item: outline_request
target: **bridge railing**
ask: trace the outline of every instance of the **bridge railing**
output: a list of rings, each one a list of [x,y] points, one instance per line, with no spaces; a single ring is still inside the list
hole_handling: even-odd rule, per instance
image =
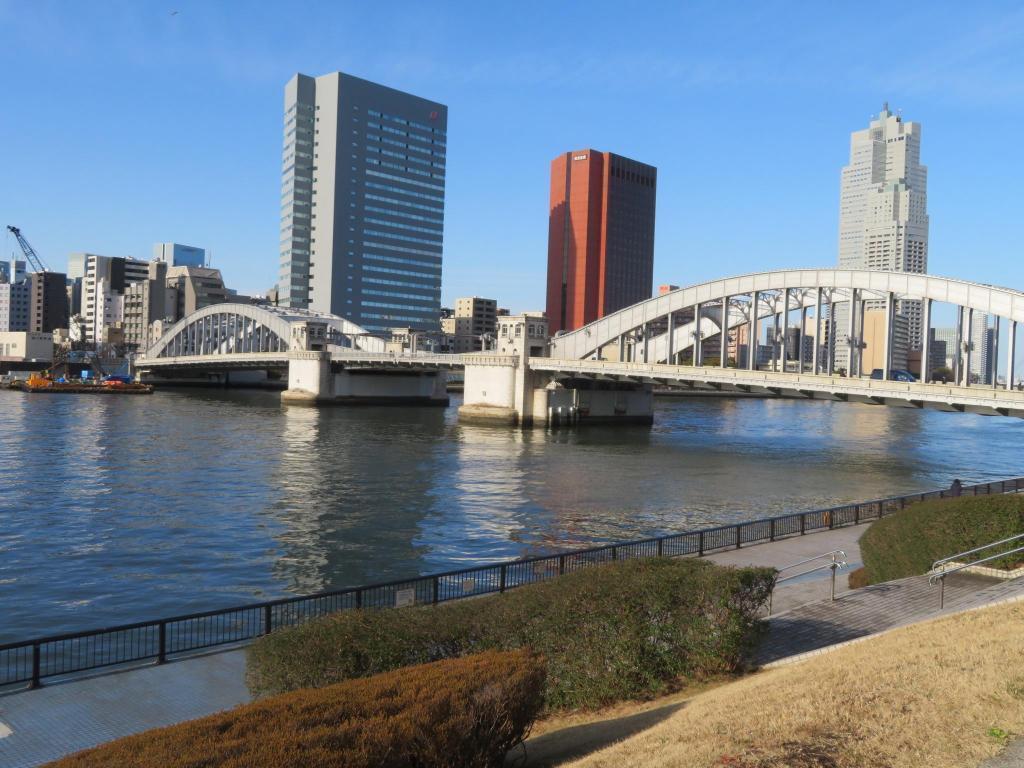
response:
[[[935,490],[732,524],[571,551],[562,552],[393,581],[91,630],[45,637],[0,645],[0,688],[26,685],[37,688],[44,679],[68,678],[103,669],[148,662],[162,663],[212,648],[242,644],[273,631],[342,610],[433,604],[505,591],[610,561],[667,556],[701,556],[729,549],[863,523],[885,517],[915,502],[954,495],[951,490]],[[1024,491],[1024,477],[963,486],[959,495],[984,495]]]

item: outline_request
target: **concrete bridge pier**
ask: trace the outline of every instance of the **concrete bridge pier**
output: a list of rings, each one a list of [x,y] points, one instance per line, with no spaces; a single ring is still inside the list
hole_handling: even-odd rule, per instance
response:
[[[282,402],[299,405],[338,404],[407,404],[447,406],[449,402],[446,385],[446,373],[442,370],[421,370],[413,366],[398,368],[369,365],[339,368],[332,362],[330,353],[325,351],[297,350],[288,353],[288,389],[282,393]]]
[[[495,351],[465,356],[464,405],[459,408],[459,422],[527,427],[534,426],[555,426],[579,423],[651,423],[653,419],[653,395],[651,385],[640,382],[609,382],[590,379],[560,379],[557,373],[531,370],[531,359],[545,358],[547,350],[547,319],[539,314],[500,318]]]
[[[313,405],[333,400],[333,382],[332,384],[330,355],[327,351],[293,350],[288,353],[288,387],[281,395],[282,402],[301,405]]]
[[[535,408],[539,405],[546,407],[545,423],[550,426],[559,426],[578,423],[597,424],[653,424],[653,389],[651,385],[618,383],[614,385],[605,386],[603,381],[574,382],[569,386],[553,384],[542,390],[546,395],[546,400],[535,404]]]

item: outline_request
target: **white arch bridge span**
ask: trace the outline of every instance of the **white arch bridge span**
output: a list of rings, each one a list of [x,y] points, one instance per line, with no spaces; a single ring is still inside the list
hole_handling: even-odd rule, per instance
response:
[[[941,277],[882,272],[822,269],[766,272],[723,279],[686,287],[639,303],[548,341],[529,337],[525,320],[519,337],[511,324],[491,352],[463,355],[413,354],[389,351],[386,341],[339,317],[298,310],[238,304],[213,305],[180,320],[137,363],[150,381],[278,382],[289,402],[378,401],[444,403],[446,372],[465,369],[465,402],[459,418],[522,424],[569,420],[650,421],[654,388],[752,393],[1024,417],[1024,392],[1012,389],[1010,375],[1003,387],[973,383],[970,371],[977,368],[969,330],[976,315],[995,317],[996,338],[1005,340],[994,356],[1008,372],[1015,368],[1017,324],[1024,319],[1024,292]],[[916,313],[922,328],[922,360],[929,360],[933,304],[941,302],[954,306],[958,331],[951,382],[929,382],[930,365],[923,364],[924,378],[918,382],[891,380],[898,309]],[[873,309],[883,310],[883,379],[872,379],[864,364],[864,318]],[[754,352],[767,327],[770,355],[766,360]]]
[[[970,330],[978,314],[994,318],[996,346],[990,361],[993,381],[1000,358],[1008,372],[1015,370],[1017,324],[1024,320],[1024,292],[930,275],[854,270],[806,269],[758,273],[716,280],[668,292],[606,316],[579,329],[550,339],[547,358],[530,358],[519,363],[523,371],[510,390],[466,367],[465,416],[525,422],[566,418],[650,419],[652,387],[665,387],[764,394],[1024,417],[1024,392],[1013,390],[1011,374],[1002,387],[976,384],[970,373],[977,368]],[[952,375],[947,383],[932,383],[930,361],[933,310],[939,302],[951,305],[956,316]],[[919,382],[893,380],[898,308],[918,318],[923,376]],[[881,379],[873,379],[865,363],[865,317],[876,308],[884,320],[879,334]],[[764,360],[757,350],[767,328],[769,357]],[[1004,350],[997,349],[1001,330],[1006,330]]]
[[[385,340],[338,316],[306,310],[259,305],[226,303],[208,306],[179,320],[135,363],[146,381],[167,385],[216,385],[257,386],[286,389],[284,397],[296,403],[335,400],[350,402],[407,402],[447,405],[444,371],[461,366],[460,355],[399,355],[387,352]]]

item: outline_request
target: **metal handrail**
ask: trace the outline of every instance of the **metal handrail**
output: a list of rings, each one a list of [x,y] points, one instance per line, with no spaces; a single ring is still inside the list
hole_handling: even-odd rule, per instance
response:
[[[985,558],[958,565],[953,568],[943,569],[937,573],[931,573],[929,576],[929,584],[934,586],[937,580],[940,585],[940,609],[944,609],[944,596],[945,580],[948,575],[984,563],[1000,559],[1009,555],[1020,553],[1024,552],[1024,546],[1015,549],[989,556]],[[1020,535],[1006,541],[1014,540],[1022,537]],[[993,544],[979,549],[987,548],[996,545]]]
[[[835,601],[835,581],[836,571],[848,565],[845,551],[837,549],[776,569],[778,574],[825,558],[830,558],[830,562],[780,579],[776,579],[769,596],[768,607],[768,615],[772,616],[774,587],[783,582],[801,577],[822,570],[831,570],[831,601]]]
[[[40,637],[0,645],[0,690],[22,683],[38,688],[43,678],[72,676],[106,667],[150,661],[160,664],[204,649],[249,642],[280,627],[291,626],[311,618],[348,609],[398,607],[411,598],[414,604],[437,603],[496,593],[618,559],[687,556],[702,557],[710,553],[860,524],[891,515],[911,504],[952,495],[950,490],[942,489],[799,512],[702,529],[686,530],[643,539],[555,552],[431,574],[412,575],[402,579],[233,606],[173,617]],[[1024,492],[1024,476],[962,486],[962,496]]]
[[[935,561],[930,570],[934,571],[944,564],[961,558],[968,555],[983,551],[987,549],[1024,538],[1024,533],[1023,533],[995,542],[988,544]]]

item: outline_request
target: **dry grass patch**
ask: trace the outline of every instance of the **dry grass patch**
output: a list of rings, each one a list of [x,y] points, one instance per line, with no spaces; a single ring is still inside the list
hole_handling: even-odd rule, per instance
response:
[[[582,768],[643,766],[765,768],[957,768],[975,765],[1000,751],[1006,740],[999,734],[1024,734],[1024,603],[1019,602],[915,625],[802,662],[770,670],[700,695],[658,726],[573,764]]]

